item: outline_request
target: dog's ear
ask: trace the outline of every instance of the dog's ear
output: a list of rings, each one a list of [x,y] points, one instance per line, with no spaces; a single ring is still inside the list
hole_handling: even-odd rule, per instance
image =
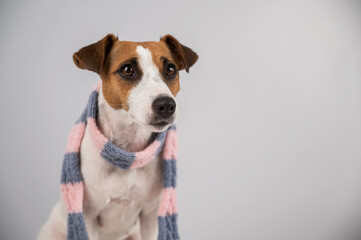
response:
[[[193,50],[188,47],[181,44],[179,42],[176,38],[170,35],[165,35],[159,40],[165,42],[171,52],[172,56],[178,67],[180,71],[181,70],[185,69],[187,73],[189,72],[189,68],[198,60],[198,56]]]
[[[95,72],[99,74],[102,72],[104,64],[111,50],[114,43],[117,39],[113,34],[109,34],[99,41],[95,43],[82,48],[77,52],[73,54],[73,60],[76,66],[82,69],[86,69]]]

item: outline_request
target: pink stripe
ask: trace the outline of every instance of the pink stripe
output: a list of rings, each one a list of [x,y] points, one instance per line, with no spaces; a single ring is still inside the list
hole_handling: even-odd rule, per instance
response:
[[[178,212],[177,207],[176,196],[176,192],[175,188],[167,188],[163,189],[162,197],[159,208],[158,212],[158,216],[164,217],[165,216],[168,214],[169,215],[175,214]]]
[[[145,165],[155,158],[156,151],[157,151],[160,146],[161,142],[159,140],[155,140],[154,142],[145,149],[143,151],[137,152],[136,153],[136,158],[135,160],[132,164],[130,168],[132,169],[134,168],[141,167]]]
[[[72,128],[69,135],[67,145],[65,151],[65,153],[76,152],[78,152],[80,148],[81,141],[83,137],[85,129],[85,123],[81,122],[80,122],[76,124],[72,127]]]
[[[95,87],[94,90],[99,92],[100,88],[102,85],[102,81],[99,81]]]
[[[77,213],[82,212],[83,196],[84,189],[83,182],[79,182],[81,183],[71,184],[72,183],[65,184],[61,184],[61,191],[67,207],[68,211],[68,213]]]
[[[166,137],[164,145],[164,149],[163,158],[167,160],[176,159],[177,157],[177,147],[178,143],[177,138],[177,134],[176,130],[169,130]]]
[[[101,133],[96,125],[95,119],[93,118],[88,118],[87,121],[91,134],[90,134],[93,141],[93,142],[98,150],[100,152],[101,152],[103,148],[107,141],[106,137]]]

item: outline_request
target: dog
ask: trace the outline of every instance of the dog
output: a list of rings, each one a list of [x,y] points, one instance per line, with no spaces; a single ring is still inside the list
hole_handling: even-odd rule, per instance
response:
[[[190,67],[194,65],[198,59],[198,55],[190,48],[181,44],[177,39],[170,35],[165,35],[157,42],[140,42],[120,41],[113,34],[109,34],[99,41],[82,48],[73,55],[73,61],[78,68],[88,70],[99,74],[101,81],[98,99],[98,110],[96,123],[102,134],[116,146],[128,152],[134,152],[141,151],[154,139],[154,135],[165,130],[176,122],[179,113],[179,108],[175,98],[180,89],[179,78],[179,71],[184,70],[188,72]],[[115,167],[101,157],[90,137],[89,127],[87,124],[80,148],[80,170],[84,178],[84,193],[83,210],[84,220],[88,235],[90,240],[156,240],[158,235],[157,215],[162,189],[162,164],[158,157],[143,167],[127,170]],[[63,198],[53,208],[49,218],[39,232],[38,240],[64,240],[67,236],[67,208]]]

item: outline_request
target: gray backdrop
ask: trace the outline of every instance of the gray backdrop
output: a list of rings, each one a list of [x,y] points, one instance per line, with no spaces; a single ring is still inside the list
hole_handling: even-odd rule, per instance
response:
[[[97,74],[77,69],[72,62],[72,53],[110,33],[118,34],[121,40],[158,40],[160,36],[170,33],[199,54],[200,58],[189,74],[181,73],[181,91],[178,97],[181,116],[178,123],[180,147],[179,164],[179,186],[180,232],[183,239],[190,240],[248,239],[253,240],[361,240],[361,1],[275,1],[219,2],[169,1],[101,1],[94,3],[87,1],[39,1],[31,2],[9,1],[0,3],[0,109],[0,189],[0,236],[1,240],[16,239],[34,239],[59,197],[59,183],[62,159],[69,130],[85,106],[89,93],[98,80]]]

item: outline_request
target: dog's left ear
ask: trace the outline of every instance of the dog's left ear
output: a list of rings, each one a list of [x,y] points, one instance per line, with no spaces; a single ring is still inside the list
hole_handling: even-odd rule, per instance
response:
[[[176,38],[170,35],[165,35],[159,40],[165,42],[171,52],[172,56],[178,67],[180,71],[181,70],[185,69],[187,73],[189,72],[189,68],[198,60],[198,56],[193,50],[188,47],[181,44],[179,42]]]
[[[99,74],[102,72],[105,62],[109,54],[114,43],[117,39],[113,34],[109,34],[99,41],[95,43],[82,48],[77,52],[73,54],[73,60],[76,66],[82,69],[90,70]]]

